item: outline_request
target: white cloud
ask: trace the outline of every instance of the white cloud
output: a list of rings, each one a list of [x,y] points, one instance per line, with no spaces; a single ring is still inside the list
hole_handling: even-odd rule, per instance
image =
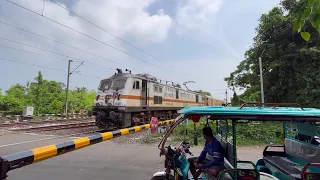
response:
[[[221,24],[216,24],[217,15],[222,7],[226,0],[188,0],[186,4],[182,5],[178,8],[177,15],[176,23],[177,29],[177,34],[182,35],[190,36],[205,43],[215,46],[223,46],[236,58],[241,58],[240,53],[236,52],[234,48],[230,44],[224,37],[223,30]]]
[[[104,27],[112,32],[116,32],[118,36],[119,35],[124,36],[131,36],[144,42],[159,42],[165,40],[167,36],[168,31],[172,24],[172,20],[169,16],[164,14],[161,8],[158,13],[153,15],[148,14],[145,10],[154,0],[134,0],[130,1],[126,0],[110,0],[112,1],[99,0],[94,2],[85,0],[79,0],[73,9],[78,13],[84,14],[83,15],[92,21],[102,25]]]
[[[113,69],[118,68],[127,68],[133,70],[137,73],[144,72],[147,67],[147,72],[151,72],[160,69],[153,68],[140,61],[71,30],[5,1],[0,1],[0,20],[5,22],[28,30],[87,51],[118,62],[121,64],[116,64],[106,60],[62,45],[30,34],[2,24],[0,24],[0,36],[13,40],[59,53],[74,57],[70,58],[63,57],[10,42],[0,40],[0,44],[17,48],[67,59],[80,59],[106,66]],[[165,40],[172,23],[171,18],[160,9],[158,13],[153,15],[148,14],[145,10],[154,0],[134,0],[130,1],[122,0],[111,0],[107,1],[99,0],[94,1],[80,0],[75,2],[71,7],[73,11],[118,36],[124,38],[139,39],[138,43],[152,43],[161,42]],[[86,22],[72,15],[65,10],[49,1],[45,1],[44,16],[48,17],[54,20],[120,49],[145,59],[141,54],[137,55],[129,50],[129,46],[124,44],[116,38]],[[42,70],[47,78],[65,82],[65,73],[41,69],[19,64],[15,64],[1,61],[0,72],[1,72],[0,85],[3,89],[7,89],[11,84],[19,82],[24,84],[28,80],[32,80],[38,71]],[[31,63],[53,68],[66,70],[67,64],[58,60],[50,59],[44,57],[0,47],[0,57],[25,62]],[[89,65],[86,63],[80,68],[81,73],[99,77],[105,77],[114,72],[108,72],[108,68]],[[42,14],[43,0],[15,0],[14,2],[34,11],[38,13]],[[87,77],[74,75],[71,81],[71,85],[80,86],[96,87],[100,79],[93,80]],[[73,63],[71,68],[75,68],[77,64]],[[23,76],[16,72],[24,72]]]
[[[207,28],[213,24],[215,20],[215,17],[217,13],[220,9],[222,5],[223,0],[188,0],[184,5],[180,5],[177,12],[177,18],[176,22],[179,27],[179,32],[181,32],[191,30],[203,30],[203,28]]]
[[[183,60],[179,59],[179,55],[174,59],[169,60],[158,57],[159,59],[169,62],[174,68],[169,67],[154,60],[128,46],[109,34],[78,18],[71,15],[65,10],[45,0],[44,15],[104,42],[160,66],[171,73],[161,70],[115,50],[107,46],[47,20],[4,1],[0,1],[0,20],[40,34],[112,60],[117,61],[120,65],[70,48],[54,42],[40,38],[4,25],[0,23],[0,37],[4,37],[52,51],[106,66],[102,67],[93,66],[86,63],[80,69],[83,74],[99,77],[107,77],[115,72],[115,68],[130,69],[134,73],[148,73],[164,79],[181,83],[184,80],[193,80],[197,82],[189,87],[193,89],[201,89],[211,92],[215,97],[224,98],[223,91],[219,90],[227,85],[222,79],[236,68],[237,63],[230,56],[224,57],[229,52],[213,56],[198,54],[195,46],[195,59]],[[146,10],[154,0],[97,0],[93,1],[85,0],[78,0],[70,6],[73,11],[116,35],[136,44],[154,44],[159,42],[172,43],[166,41],[170,28],[181,30],[182,35],[194,36],[207,43],[213,43],[220,36],[219,31],[215,24],[215,19],[224,0],[189,0],[178,8],[177,16],[173,21],[170,16],[163,13],[163,9],[158,9],[157,13],[151,15]],[[29,66],[0,61],[0,88],[6,89],[11,85],[18,82],[23,84],[36,76],[37,71],[42,70],[45,78],[65,82],[67,74],[59,72],[29,67]],[[43,66],[66,70],[67,63],[44,57],[7,49],[0,47],[0,57],[37,64]],[[94,79],[83,76],[75,75],[71,76],[71,88],[78,86],[84,86],[90,88],[96,88],[100,79]],[[42,0],[15,0],[15,2],[42,14]],[[44,54],[60,57],[56,55],[0,40],[0,44],[6,45]],[[154,45],[147,52],[152,52],[162,55]],[[79,65],[72,62],[72,69]],[[110,73],[108,68],[113,68]],[[165,47],[169,44],[161,44]]]

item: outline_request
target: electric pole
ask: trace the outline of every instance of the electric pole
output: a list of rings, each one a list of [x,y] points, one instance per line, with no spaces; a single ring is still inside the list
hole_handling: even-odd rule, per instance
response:
[[[228,102],[228,88],[224,89],[216,89],[219,90],[225,90],[225,93],[224,93],[226,97],[225,99],[226,103],[227,106]]]
[[[263,83],[263,79],[262,64],[262,60],[260,55],[259,59],[259,63],[260,73],[260,78],[261,92],[261,100],[263,104],[264,102],[264,92]]]
[[[225,92],[226,98],[226,105],[229,103],[227,102],[228,100],[228,97],[227,88]]]
[[[71,74],[70,71],[70,65],[72,61],[73,60],[69,60],[68,63],[68,68],[67,81],[66,96],[66,101],[65,108],[66,118],[69,119],[68,112],[68,98],[69,84],[69,79]]]
[[[70,68],[71,62],[72,62],[74,61],[70,60],[68,62],[68,68],[67,81],[66,96],[66,101],[65,108],[66,118],[69,119],[68,112],[68,99],[69,83],[70,75],[84,63],[84,60],[83,63],[82,61],[80,65],[71,72],[70,73]]]

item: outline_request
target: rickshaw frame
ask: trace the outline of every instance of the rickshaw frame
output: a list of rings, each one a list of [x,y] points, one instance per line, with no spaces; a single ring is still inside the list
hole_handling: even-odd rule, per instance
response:
[[[245,161],[238,161],[237,157],[236,136],[236,124],[241,123],[240,120],[247,120],[247,122],[255,121],[272,122],[282,122],[282,134],[284,139],[284,122],[320,122],[320,109],[310,108],[304,108],[300,105],[296,103],[269,103],[251,102],[249,103],[245,103],[240,107],[211,106],[199,107],[187,107],[178,111],[180,115],[175,119],[161,141],[158,146],[160,150],[160,156],[164,149],[167,139],[175,128],[182,122],[187,119],[191,119],[195,123],[199,122],[201,116],[208,116],[207,121],[208,119],[213,120],[225,120],[228,126],[228,120],[231,120],[232,132],[233,158],[233,167],[231,167],[231,170],[238,170],[238,163],[248,163],[253,164],[254,170],[258,170],[256,166],[253,162]],[[296,106],[294,107],[277,107],[282,105],[291,106]],[[257,106],[253,108],[245,106],[252,105]],[[271,105],[271,107],[265,107],[265,105]],[[260,172],[259,171],[258,179],[260,179]],[[237,179],[237,174],[234,178]],[[218,122],[217,124],[217,131],[218,129]]]

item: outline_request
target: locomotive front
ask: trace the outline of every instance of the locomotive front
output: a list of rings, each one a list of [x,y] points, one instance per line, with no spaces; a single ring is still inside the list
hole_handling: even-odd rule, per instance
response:
[[[118,71],[119,72],[110,78],[101,80],[97,91],[97,95],[94,101],[93,113],[96,117],[96,126],[102,129],[112,129],[131,125],[131,117],[129,121],[125,119],[126,104],[126,100],[121,98],[121,95],[126,94],[126,85],[129,77],[127,73],[123,73]]]

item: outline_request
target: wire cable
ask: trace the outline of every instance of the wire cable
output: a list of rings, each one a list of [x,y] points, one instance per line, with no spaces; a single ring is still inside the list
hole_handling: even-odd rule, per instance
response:
[[[107,33],[115,37],[125,43],[145,54],[153,58],[154,59],[164,63],[167,63],[163,61],[158,59],[152,55],[141,49],[129,42],[110,32],[94,23],[88,20],[76,13],[67,8],[52,0],[49,0],[53,3],[69,12],[74,15],[91,24]]]
[[[67,71],[60,69],[52,68],[50,67],[42,66],[35,64],[29,63],[18,61],[8,59],[0,57],[0,61],[5,61],[17,63],[31,66],[43,68],[43,69],[47,69],[57,71],[63,72],[67,73]],[[97,77],[84,74],[76,73],[82,76],[83,76],[99,79],[104,79],[102,78]]]
[[[120,63],[107,58],[100,56],[84,50],[67,44],[53,39],[47,37],[36,33],[19,27],[15,26],[11,24],[9,24],[0,20],[0,23],[4,24],[11,27],[24,31],[39,37],[55,42],[66,46],[77,50],[94,56],[104,59],[108,61],[110,61],[114,63],[120,64],[123,65]]]
[[[66,55],[55,52],[48,50],[37,47],[23,43],[16,41],[12,40],[2,37],[0,37],[0,39],[1,39],[12,42],[22,45],[34,48],[40,50],[45,51],[50,53],[55,54],[69,58],[73,60],[75,59],[76,60],[80,60],[77,62],[81,62],[83,61],[89,64],[91,64],[96,66],[100,66],[110,69],[112,69],[106,66],[101,65],[86,61],[87,60],[81,60],[83,59],[76,58]]]
[[[39,67],[45,69],[53,70],[55,71],[68,72],[66,71],[61,69],[57,69],[49,67],[42,66],[34,64],[24,62],[12,60],[4,58],[1,58],[0,56],[0,60],[2,61],[6,61],[22,64],[32,66]]]
[[[68,61],[68,59],[63,59],[51,56],[50,56],[43,54],[38,53],[24,50],[12,47],[7,46],[0,44],[1,47],[7,48],[15,50],[24,52],[31,53],[42,56],[56,59],[63,61]]]
[[[97,39],[79,31],[61,23],[54,20],[48,17],[42,15],[36,12],[21,5],[11,1],[12,0],[4,0],[10,3],[26,10],[44,18],[62,26],[80,34],[98,42],[118,51],[123,53],[136,59],[142,61],[146,63],[169,73],[173,74],[175,73],[173,73],[155,65],[145,60],[135,56],[122,50],[115,47],[111,45]]]
[[[0,46],[7,48],[12,49],[19,51],[30,53],[31,53],[42,56],[56,59],[67,62],[68,61],[70,60],[68,59],[63,59],[52,56],[50,56],[43,54],[38,53],[24,50],[12,47],[7,46],[0,44]],[[108,67],[101,65],[93,63],[92,63],[85,61],[86,63],[95,65],[96,66],[108,68]],[[18,44],[24,45],[30,47],[38,49],[38,47],[30,46],[26,44],[18,42]],[[63,56],[64,56],[64,55],[57,53],[46,50],[39,48],[39,50],[43,50],[49,52]],[[3,40],[5,40],[16,43],[16,41],[5,39]],[[73,59],[73,62],[82,62],[80,61],[74,61]],[[161,79],[159,78],[158,78],[159,80]],[[161,81],[166,81],[164,80],[163,80]],[[1,36],[0,38],[1,40]],[[67,57],[69,57],[68,55]],[[111,69],[110,67],[109,69]]]

